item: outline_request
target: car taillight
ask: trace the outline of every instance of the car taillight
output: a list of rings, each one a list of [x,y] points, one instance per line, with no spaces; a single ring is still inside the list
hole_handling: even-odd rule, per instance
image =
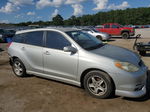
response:
[[[7,45],[7,48],[9,48],[12,43],[13,42],[9,42]]]

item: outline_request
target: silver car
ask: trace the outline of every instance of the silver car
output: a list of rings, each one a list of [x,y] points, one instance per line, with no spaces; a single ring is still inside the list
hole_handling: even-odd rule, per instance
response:
[[[88,33],[97,38],[100,40],[109,40],[111,37],[112,36],[108,34],[103,32],[97,31],[96,29],[92,28],[82,28],[83,31]]]
[[[26,74],[31,74],[43,77],[68,83],[82,87],[92,96],[98,98],[107,98],[114,94],[116,95],[128,97],[139,97],[143,96],[146,92],[146,88],[147,68],[144,64],[140,57],[131,51],[123,48],[107,44],[103,44],[101,41],[90,35],[81,31],[81,30],[61,28],[59,29],[41,28],[43,29],[36,29],[21,31],[17,32],[14,38],[13,37],[13,42],[9,44],[8,53],[10,57],[12,68],[16,76],[23,77],[28,75]]]

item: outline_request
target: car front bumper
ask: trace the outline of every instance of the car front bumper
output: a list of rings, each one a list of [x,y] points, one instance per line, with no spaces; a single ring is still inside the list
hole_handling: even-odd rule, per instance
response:
[[[117,90],[116,89],[115,94],[119,96],[129,97],[134,98],[138,98],[144,96],[146,93],[146,85],[144,85],[141,90],[137,91],[131,91]]]
[[[148,68],[146,67],[141,68],[138,72],[131,72],[133,73],[127,72],[119,73],[115,76],[115,80],[114,80],[116,88],[115,94],[119,96],[121,96],[135,98],[141,97],[145,95],[146,93],[146,86],[147,76],[147,72]]]

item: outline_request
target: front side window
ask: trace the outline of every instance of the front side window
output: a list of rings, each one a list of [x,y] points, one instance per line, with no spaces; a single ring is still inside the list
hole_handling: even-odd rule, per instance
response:
[[[31,32],[25,33],[24,38],[25,36],[25,43],[31,45],[39,46],[43,46],[43,31],[33,31],[35,32]]]
[[[103,46],[103,43],[99,40],[91,35],[90,35],[87,33],[85,33],[81,31],[69,31],[71,32],[66,32],[71,38],[83,48],[87,50],[90,50],[95,49],[101,46]]]
[[[63,50],[63,48],[67,46],[71,46],[71,43],[61,34],[57,32],[53,31],[47,31],[46,46],[47,48],[58,49],[59,50]]]

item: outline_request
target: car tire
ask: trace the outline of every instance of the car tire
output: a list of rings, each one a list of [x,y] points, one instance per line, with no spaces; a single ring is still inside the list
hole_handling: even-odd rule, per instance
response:
[[[145,56],[146,55],[146,51],[139,51],[139,53],[141,56]]]
[[[114,91],[114,86],[111,79],[106,73],[96,70],[92,71],[91,71],[86,74],[84,78],[84,87],[87,93],[96,98],[102,99],[107,98],[108,98],[113,95]]]
[[[26,71],[26,69],[23,63],[20,59],[17,58],[13,60],[12,67],[14,74],[18,77],[23,77],[27,76]]]
[[[96,38],[102,41],[104,39],[99,35],[97,36],[96,37]]]
[[[130,36],[128,32],[123,32],[122,35],[123,40],[124,39],[128,39]]]

